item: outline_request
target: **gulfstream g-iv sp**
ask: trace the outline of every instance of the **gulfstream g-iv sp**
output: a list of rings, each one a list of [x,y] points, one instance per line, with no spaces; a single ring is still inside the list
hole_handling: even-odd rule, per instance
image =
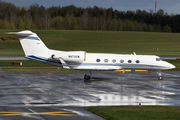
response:
[[[175,66],[167,62],[162,60],[160,57],[152,55],[139,55],[133,54],[135,55],[114,54],[89,53],[88,53],[84,51],[60,51],[48,49],[46,46],[37,35],[37,34],[32,32],[28,30],[24,31],[7,33],[10,34],[14,34],[18,35],[21,44],[25,54],[25,58],[32,60],[33,60],[56,66],[66,68],[66,69],[85,70],[86,72],[85,76],[84,74],[84,79],[86,80],[90,79],[92,74],[91,71],[111,71],[123,69],[149,70],[157,70],[158,78],[159,79],[163,79],[162,77],[161,70],[166,70],[175,68]]]

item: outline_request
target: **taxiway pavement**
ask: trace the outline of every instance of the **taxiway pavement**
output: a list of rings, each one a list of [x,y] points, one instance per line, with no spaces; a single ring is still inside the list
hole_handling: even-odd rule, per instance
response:
[[[70,120],[74,119],[83,120],[89,120],[94,119],[99,120],[104,119],[93,114],[90,112],[86,111],[85,107],[90,106],[105,106],[128,105],[139,105],[140,102],[142,106],[145,105],[157,105],[176,106],[180,106],[180,76],[179,72],[167,72],[163,73],[164,80],[157,80],[157,74],[153,72],[147,73],[130,73],[108,72],[103,72],[93,73],[92,80],[84,82],[83,77],[84,73],[13,73],[0,71],[0,119],[7,120],[16,120],[14,119],[23,120],[52,120],[61,119]]]

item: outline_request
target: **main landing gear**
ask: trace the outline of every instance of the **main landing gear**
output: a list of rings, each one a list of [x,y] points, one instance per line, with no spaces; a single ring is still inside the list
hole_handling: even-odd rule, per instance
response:
[[[161,72],[162,71],[157,71],[158,76],[158,80],[163,80],[163,78]]]
[[[86,71],[86,74],[84,76],[84,80],[90,80],[91,79],[91,75],[92,75],[91,71]]]
[[[92,74],[90,70],[85,72],[87,73],[84,75],[84,80],[90,80],[91,78],[91,76]],[[162,74],[161,71],[157,71],[158,76],[158,80],[163,80]]]

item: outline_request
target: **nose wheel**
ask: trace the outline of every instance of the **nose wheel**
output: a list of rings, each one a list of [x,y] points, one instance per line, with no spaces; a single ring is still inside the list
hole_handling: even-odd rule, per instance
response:
[[[158,76],[158,80],[163,80],[163,77],[162,76]]]
[[[157,71],[158,76],[158,80],[163,80],[162,74],[161,71]]]

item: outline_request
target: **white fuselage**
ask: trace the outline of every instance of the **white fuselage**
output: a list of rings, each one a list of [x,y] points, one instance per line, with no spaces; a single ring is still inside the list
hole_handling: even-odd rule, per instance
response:
[[[128,69],[138,69],[155,70],[166,70],[170,69],[175,68],[175,66],[170,64],[165,61],[160,60],[160,61],[155,60],[160,58],[158,56],[154,56],[136,55],[127,55],[109,54],[101,54],[87,53],[86,56],[86,60],[82,62],[79,66],[76,66],[72,69],[79,69],[86,70],[84,69],[97,70],[111,70]]]
[[[158,56],[150,55],[131,55],[115,54],[111,54],[93,53],[88,53],[81,51],[78,52],[74,51],[75,54],[73,55],[69,52],[60,53],[58,56],[57,59],[60,57],[65,61],[70,69],[85,70],[92,70],[97,71],[95,70],[108,71],[124,69],[131,69],[150,70],[166,70],[170,69],[175,68],[175,66],[165,61],[161,60]]]

